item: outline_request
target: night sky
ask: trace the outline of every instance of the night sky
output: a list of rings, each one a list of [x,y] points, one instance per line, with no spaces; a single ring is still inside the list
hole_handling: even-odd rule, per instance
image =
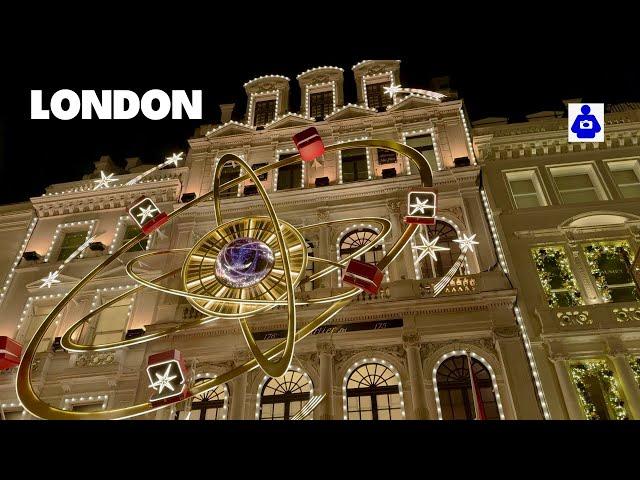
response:
[[[402,8],[405,24],[393,20],[395,14],[380,7],[379,15],[358,18],[336,17],[333,25],[325,18],[319,28],[304,28],[312,19],[302,10],[289,10],[289,17],[278,16],[278,29],[263,26],[268,19],[247,24],[226,13],[221,17],[191,9],[189,16],[167,11],[173,23],[152,19],[143,25],[113,12],[109,19],[116,23],[87,21],[80,25],[67,20],[64,28],[47,19],[29,23],[27,30],[3,31],[3,51],[0,63],[0,204],[23,201],[42,193],[48,184],[77,180],[94,170],[93,162],[108,154],[118,165],[125,165],[125,157],[141,157],[144,163],[157,164],[172,152],[187,149],[187,141],[198,125],[220,121],[218,104],[236,102],[236,113],[245,112],[243,83],[262,74],[282,74],[292,79],[290,106],[295,109],[300,103],[295,76],[308,68],[324,65],[341,66],[345,71],[345,102],[356,102],[351,66],[364,59],[401,59],[401,84],[407,87],[426,88],[431,77],[449,75],[452,86],[465,101],[471,120],[492,116],[506,116],[515,121],[539,110],[562,109],[561,99],[581,97],[586,101],[616,102],[640,100],[640,71],[638,56],[640,42],[634,34],[638,26],[624,25],[626,15],[616,13],[614,24],[604,18],[593,28],[580,21],[545,15],[537,19],[518,10],[502,11],[512,17],[492,22],[470,11],[435,14],[431,8]],[[129,89],[141,94],[150,89],[203,89],[203,120],[47,120],[29,120],[30,89],[44,89],[46,98],[63,87],[74,90]]]

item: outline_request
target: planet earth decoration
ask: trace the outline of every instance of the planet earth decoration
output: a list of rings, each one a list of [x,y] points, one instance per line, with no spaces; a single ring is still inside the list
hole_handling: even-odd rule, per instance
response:
[[[267,276],[273,267],[275,258],[272,250],[264,243],[254,238],[243,237],[235,240],[224,246],[216,258],[215,269],[215,274],[218,280],[224,285],[231,288],[243,288],[255,285]]]

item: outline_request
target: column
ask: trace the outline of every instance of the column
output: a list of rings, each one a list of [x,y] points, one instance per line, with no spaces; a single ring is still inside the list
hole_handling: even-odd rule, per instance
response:
[[[244,420],[245,416],[245,405],[247,381],[247,373],[243,373],[235,378],[233,382],[230,414],[229,418],[232,420]]]
[[[333,357],[335,353],[335,349],[332,343],[328,342],[324,342],[317,345],[317,350],[319,355],[320,367],[320,377],[319,394],[325,394],[325,397],[314,413],[314,419],[321,420],[333,420],[334,416],[333,405],[334,405],[333,390]]]
[[[515,319],[511,310],[505,310],[494,313],[494,320],[503,323],[511,323],[511,325],[498,326],[493,328],[493,335],[495,344],[506,380],[505,385],[506,395],[501,392],[503,408],[506,418],[517,419],[537,420],[543,418],[536,389],[534,383],[530,365],[528,361],[519,327],[515,323]]]
[[[576,388],[571,379],[569,373],[569,361],[564,357],[560,356],[556,356],[550,359],[554,364],[559,383],[562,391],[567,411],[570,419],[573,420],[585,420],[586,418],[581,406]]]
[[[331,255],[330,244],[330,236],[331,228],[327,227],[319,228],[319,251],[317,255],[319,258],[323,258],[331,260],[335,260],[335,258],[330,256]],[[320,288],[331,288],[331,277],[336,275],[333,272],[332,274],[326,275],[318,279]],[[326,222],[330,221],[329,211],[326,209],[322,209],[318,211],[318,222]],[[321,268],[325,268],[327,264],[318,263],[317,266]]]
[[[611,350],[608,356],[611,360],[625,396],[627,405],[634,420],[640,420],[640,388],[630,365],[625,350]]]
[[[417,420],[425,420],[429,418],[427,397],[424,382],[423,371],[421,362],[420,351],[419,334],[415,333],[403,334],[403,345],[406,353],[410,380],[411,387],[412,401],[414,412],[413,418]]]

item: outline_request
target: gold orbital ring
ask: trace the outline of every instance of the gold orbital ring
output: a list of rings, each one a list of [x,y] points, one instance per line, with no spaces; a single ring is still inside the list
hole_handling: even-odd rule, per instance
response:
[[[121,419],[142,415],[163,408],[169,405],[156,405],[146,402],[126,407],[93,412],[75,412],[53,407],[40,399],[33,388],[31,369],[39,344],[58,315],[81,289],[122,255],[147,236],[144,232],[140,232],[82,278],[60,301],[48,315],[37,330],[25,349],[18,371],[16,386],[18,397],[24,408],[34,416],[46,419]],[[190,388],[188,399],[205,392],[263,364],[282,365],[291,352],[294,343],[304,338],[317,328],[335,316],[350,302],[352,297],[362,292],[360,288],[354,288],[340,295],[341,299],[336,301],[306,325],[298,330],[288,331],[286,340],[278,343],[263,354],[250,346],[252,352],[258,356],[227,372]],[[266,193],[257,179],[257,175],[301,161],[299,154],[287,158],[252,171],[250,167],[235,155],[226,154],[217,165],[214,189],[187,203],[167,215],[169,221],[195,206],[210,199],[215,192],[214,213],[219,224],[221,218],[219,192],[231,189],[247,179],[253,180],[264,199]],[[429,164],[421,153],[411,147],[392,140],[359,140],[326,146],[325,152],[367,147],[391,150],[407,158],[415,164],[420,175],[422,187],[432,187],[432,174]],[[395,243],[376,265],[383,271],[399,254],[409,242],[417,228],[418,224],[409,224]],[[245,166],[245,174],[219,186],[219,175],[223,161],[232,160]],[[290,273],[286,273],[289,311],[288,326],[295,326],[295,316],[291,315],[296,305]],[[135,339],[135,343],[141,343],[180,330],[197,326],[195,321],[171,331],[159,332]],[[274,220],[274,225],[280,225],[272,205],[265,198],[267,209]],[[285,246],[280,231],[276,229],[279,244],[286,258]],[[129,290],[117,298],[121,298],[141,289],[144,284]],[[90,347],[94,349],[109,349],[122,347],[101,345]],[[246,338],[250,332],[244,320],[240,320]],[[327,274],[326,270],[339,268],[331,264],[320,274]],[[96,313],[112,304],[108,302],[92,313]],[[277,354],[283,354],[278,361],[270,362]],[[65,335],[67,345],[70,340],[69,330]],[[78,322],[70,328],[77,328]],[[172,275],[175,271],[164,275]]]
[[[117,296],[90,312],[70,326],[61,338],[61,346],[68,351],[78,353],[84,352],[107,351],[143,343],[174,333],[194,328],[209,323],[219,317],[206,317],[132,339],[96,345],[91,345],[78,343],[72,339],[75,332],[93,317],[121,300],[134,294],[146,287],[168,294],[185,297],[191,296],[205,300],[214,300],[224,303],[239,303],[237,299],[194,294],[190,294],[182,290],[168,288],[155,283],[180,272],[181,268],[170,271],[151,280],[146,279],[135,272],[134,267],[144,258],[189,251],[190,247],[170,250],[146,252],[135,257],[126,264],[126,272],[139,285]],[[356,220],[370,224],[378,224],[381,230],[372,241],[358,249],[338,262],[312,257],[307,257],[312,261],[316,261],[330,264],[330,266],[302,280],[312,281],[346,267],[350,259],[359,257],[381,242],[390,231],[391,227],[390,222],[384,218],[370,217],[362,217],[357,219],[345,219],[314,224],[298,228],[300,232],[316,228],[344,223],[352,223]],[[351,290],[331,296],[309,299],[305,301],[296,300],[296,305],[301,306],[329,303],[352,297]],[[278,306],[287,304],[286,300],[262,300],[246,299],[241,302],[249,304]]]

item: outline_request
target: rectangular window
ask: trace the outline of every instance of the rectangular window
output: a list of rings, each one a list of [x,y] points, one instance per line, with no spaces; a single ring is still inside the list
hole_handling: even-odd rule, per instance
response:
[[[126,228],[123,239],[123,244],[127,243],[130,240],[136,236],[140,233],[140,229],[135,225],[127,225]],[[130,252],[135,251],[142,251],[146,249],[149,239],[147,236],[146,238],[142,240],[135,245],[129,250]]]
[[[556,167],[552,167],[550,171],[553,177],[561,199],[564,204],[571,204],[606,200],[606,197],[592,165],[589,164],[585,165],[579,165]]]
[[[569,262],[564,249],[562,246],[546,246],[532,249],[532,253],[541,284],[549,305],[551,308],[582,305],[583,301],[579,292],[575,278],[570,268]]]
[[[275,98],[270,100],[265,100],[255,102],[254,126],[259,126],[264,125],[270,122],[275,118],[276,112],[276,102]]]
[[[103,404],[99,402],[97,403],[90,403],[76,404],[72,405],[71,410],[75,412],[97,412],[103,410]]]
[[[71,232],[65,233],[61,245],[57,261],[64,261],[68,257],[76,250],[86,241],[87,235],[87,231],[81,231],[79,232]]]
[[[518,209],[545,206],[547,205],[541,185],[535,170],[528,170],[524,171],[518,171],[506,172],[506,176],[514,203]]]
[[[233,167],[228,164],[221,170],[220,183],[221,186],[228,182],[237,178],[240,176],[240,167]],[[236,197],[238,192],[238,188],[237,186],[221,192],[220,195],[223,199],[224,198]]]
[[[348,149],[341,152],[342,175],[342,179],[344,183],[364,180],[368,180],[368,171],[366,149],[362,148],[358,148],[356,149]]]
[[[333,109],[333,90],[326,91],[313,93],[309,94],[309,104],[310,117],[314,118],[319,117],[323,117],[332,113]]]
[[[377,149],[377,160],[378,164],[383,165],[396,163],[397,159],[396,152],[388,150],[381,149]]]
[[[302,175],[301,165],[299,162],[278,169],[277,191],[284,190],[294,188],[301,188],[302,180],[301,181]]]
[[[93,344],[98,344],[116,342],[122,340],[129,317],[129,307],[131,303],[131,297],[123,299],[101,312],[97,322]]]
[[[55,304],[45,306],[35,305],[34,304],[32,314],[28,321],[27,328],[24,334],[23,341],[22,343],[26,345],[32,338],[37,330],[42,324],[47,316],[54,308]],[[40,342],[37,349],[37,353],[49,351],[53,339],[56,326],[55,321],[49,328]]]
[[[257,163],[252,165],[252,168],[254,171],[267,165],[267,163]],[[267,180],[268,176],[268,171],[267,173],[263,173],[257,176],[260,181],[264,181]]]
[[[604,302],[631,302],[640,300],[640,295],[635,285],[632,274],[633,254],[628,242],[624,240],[600,242],[584,245],[584,252],[592,274],[595,280],[600,296]]]
[[[614,182],[617,185],[621,195],[625,198],[640,198],[640,161],[636,160],[625,160],[621,161],[616,161],[606,162],[611,172]]]
[[[406,140],[406,144],[411,147],[417,150],[425,157],[431,168],[434,172],[438,170],[433,141],[432,136],[429,134],[407,137]]]
[[[392,98],[388,94],[384,93],[384,87],[390,87],[390,83],[388,80],[387,82],[383,82],[368,84],[366,86],[367,101],[368,107],[377,109],[382,110],[387,106],[392,104]]]

